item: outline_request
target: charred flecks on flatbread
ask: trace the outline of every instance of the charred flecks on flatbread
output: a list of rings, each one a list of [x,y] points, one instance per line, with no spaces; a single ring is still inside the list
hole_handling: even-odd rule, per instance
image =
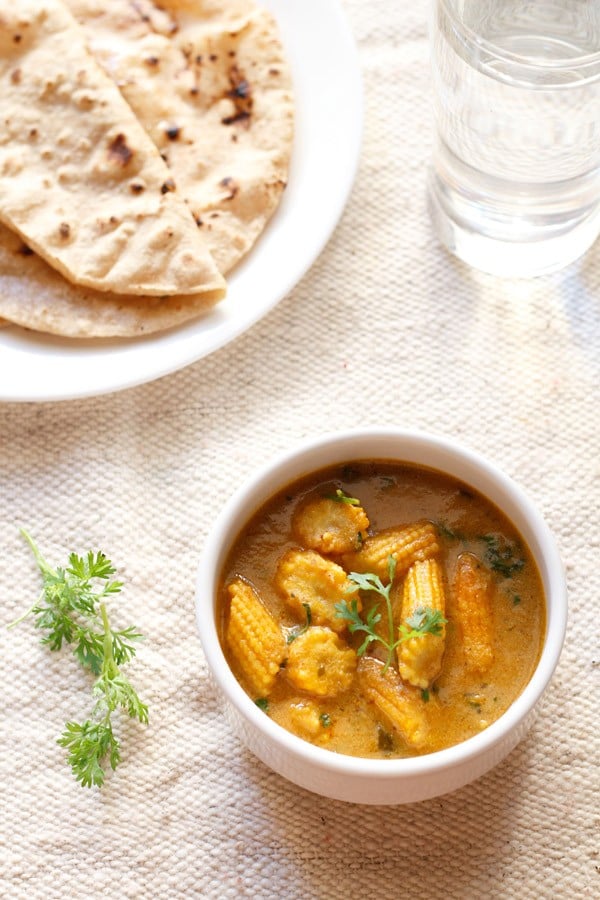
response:
[[[53,0],[0,0],[0,109],[2,113],[3,138],[0,142],[0,221],[21,235],[28,245],[71,282],[97,290],[152,295],[204,292],[223,296],[225,285],[182,197],[160,190],[172,177],[158,151],[113,82],[88,51],[81,30],[63,3]],[[133,179],[143,179],[147,189],[139,197],[128,188]]]
[[[90,49],[112,77],[162,154],[205,237],[220,271],[225,275],[251,249],[278,204],[286,184],[293,134],[293,101],[289,71],[274,20],[269,13],[248,0],[163,0],[156,5],[146,0],[66,0],[87,35]],[[233,193],[228,184],[235,183],[237,189]]]

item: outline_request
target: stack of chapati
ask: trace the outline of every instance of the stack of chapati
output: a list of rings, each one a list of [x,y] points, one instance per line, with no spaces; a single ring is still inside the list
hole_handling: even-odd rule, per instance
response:
[[[201,314],[225,296],[225,276],[255,242],[278,203],[286,182],[293,130],[293,106],[288,68],[272,16],[248,0],[161,0],[160,7],[149,0],[0,0],[0,235],[0,317],[39,331],[78,337],[133,336],[171,327]]]

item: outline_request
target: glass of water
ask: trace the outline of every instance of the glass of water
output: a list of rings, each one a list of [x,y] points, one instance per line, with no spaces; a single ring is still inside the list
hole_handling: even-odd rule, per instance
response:
[[[434,9],[431,27],[433,89],[437,134],[429,185],[430,206],[436,231],[451,252],[476,268],[506,276],[534,276],[562,268],[585,252],[600,234],[600,0],[431,0]]]

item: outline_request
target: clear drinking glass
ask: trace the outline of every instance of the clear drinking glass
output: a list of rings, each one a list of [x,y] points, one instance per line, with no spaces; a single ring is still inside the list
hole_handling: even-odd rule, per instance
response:
[[[437,134],[429,185],[430,208],[438,235],[449,250],[476,268],[507,276],[533,276],[561,268],[583,254],[600,234],[600,0],[433,0],[431,31],[433,89]]]

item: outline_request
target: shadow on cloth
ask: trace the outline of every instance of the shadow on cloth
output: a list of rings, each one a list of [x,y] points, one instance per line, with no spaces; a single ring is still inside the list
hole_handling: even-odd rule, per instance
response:
[[[483,876],[493,864],[493,878],[498,882],[512,867],[518,848],[513,840],[515,831],[522,820],[527,791],[530,744],[527,738],[492,772],[454,793],[419,803],[396,806],[366,806],[329,800],[305,791],[269,772],[266,779],[264,767],[249,756],[246,775],[256,790],[257,799],[265,806],[264,815],[272,824],[266,843],[276,841],[280,866],[294,867],[294,883],[302,883],[305,898],[351,897],[367,891],[366,895],[428,897],[475,897]]]

